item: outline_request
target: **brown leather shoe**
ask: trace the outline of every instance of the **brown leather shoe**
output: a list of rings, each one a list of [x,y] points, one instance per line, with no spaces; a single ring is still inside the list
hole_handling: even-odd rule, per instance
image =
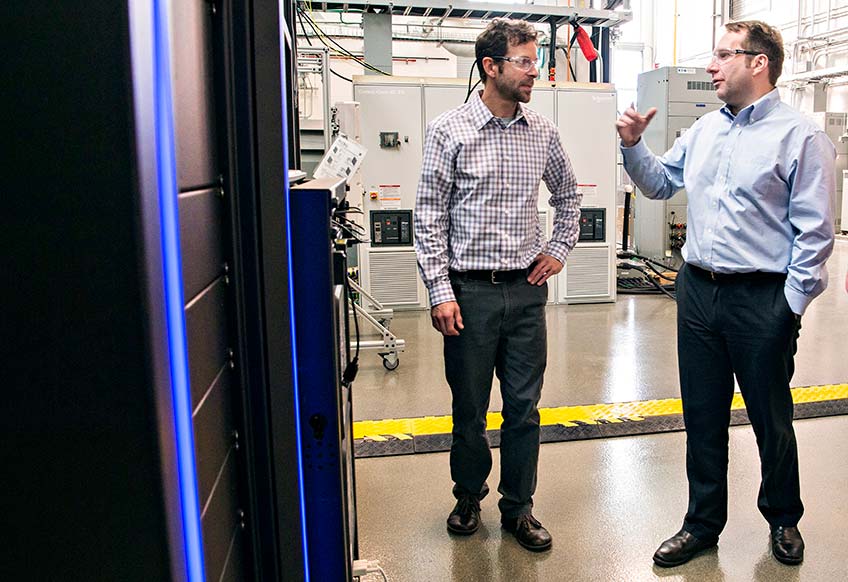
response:
[[[501,522],[504,529],[513,534],[520,545],[532,551],[545,551],[551,548],[552,544],[552,538],[550,534],[532,514],[526,514],[515,518],[502,518]]]
[[[663,542],[653,556],[653,560],[658,566],[665,567],[672,567],[684,564],[690,560],[696,555],[702,551],[713,547],[717,545],[717,539],[707,540],[700,540],[687,531],[681,529],[678,533]]]
[[[787,565],[799,565],[803,560],[805,544],[797,527],[790,527],[779,526],[771,528],[771,547],[774,557],[780,562]]]
[[[476,496],[466,495],[460,496],[454,508],[447,519],[447,529],[452,533],[460,535],[468,535],[472,534],[478,530],[480,523],[480,501]]]

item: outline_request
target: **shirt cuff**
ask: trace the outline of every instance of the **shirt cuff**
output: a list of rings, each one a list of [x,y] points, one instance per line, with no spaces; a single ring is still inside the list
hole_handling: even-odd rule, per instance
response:
[[[435,283],[429,290],[430,306],[434,307],[439,304],[447,302],[456,301],[454,293],[449,280],[446,280]]]
[[[803,315],[806,309],[812,300],[813,299],[794,290],[788,286],[784,286],[784,294],[791,310],[797,315]]]
[[[627,147],[621,144],[620,149],[626,161],[631,162],[637,162],[652,155],[652,153],[645,143],[644,137],[639,140],[634,146]]]
[[[565,243],[553,241],[549,241],[546,248],[541,252],[556,259],[565,267],[566,258],[569,251],[567,246]]]

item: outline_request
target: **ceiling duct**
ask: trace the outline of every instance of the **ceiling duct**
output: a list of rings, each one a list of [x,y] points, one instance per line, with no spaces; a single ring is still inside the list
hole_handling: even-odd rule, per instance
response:
[[[439,44],[440,46],[457,57],[475,59],[475,49],[474,45],[469,43],[447,42],[443,42]]]

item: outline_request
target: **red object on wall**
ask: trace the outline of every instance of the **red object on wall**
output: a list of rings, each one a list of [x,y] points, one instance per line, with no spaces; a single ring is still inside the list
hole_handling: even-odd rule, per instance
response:
[[[595,61],[599,56],[589,36],[583,28],[579,25],[575,25],[574,24],[577,36],[577,41],[583,54],[587,61]]]

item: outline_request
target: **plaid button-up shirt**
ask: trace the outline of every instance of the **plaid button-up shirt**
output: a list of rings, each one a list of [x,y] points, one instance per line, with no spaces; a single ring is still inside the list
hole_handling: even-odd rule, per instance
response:
[[[507,124],[494,116],[482,100],[478,92],[466,104],[440,115],[428,125],[424,148],[423,166],[418,188],[414,223],[415,245],[420,273],[429,291],[431,306],[455,300],[447,270],[510,270],[528,267],[539,253],[551,255],[563,263],[577,241],[581,198],[571,164],[562,146],[557,129],[552,122],[520,103],[515,120]],[[538,192],[541,179],[552,193],[549,201],[555,212],[552,239],[546,242],[538,217]]]

